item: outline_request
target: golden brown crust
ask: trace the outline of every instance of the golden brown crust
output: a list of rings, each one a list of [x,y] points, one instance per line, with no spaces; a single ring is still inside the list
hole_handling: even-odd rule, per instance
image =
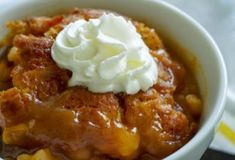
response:
[[[1,113],[1,119],[0,117],[1,123],[0,121],[1,126],[5,127],[6,126],[10,126],[15,125],[19,123],[24,120],[27,116],[27,110],[28,112],[27,106],[29,99],[27,95],[26,95],[18,89],[16,88],[12,88],[6,91],[2,91],[0,94],[0,103],[1,109],[0,107]]]
[[[151,89],[145,93],[141,92],[134,96],[129,96],[125,97],[125,109],[126,107],[125,117],[126,123],[131,126],[137,126],[142,139],[141,144],[142,149],[154,155],[159,158],[162,158],[166,155],[171,153],[180,147],[190,138],[191,132],[190,123],[186,116],[180,111],[174,109],[175,102],[173,97],[169,94],[163,95],[158,93],[155,89]]]
[[[67,86],[67,82],[69,78],[70,73],[68,71],[60,69],[51,58],[50,49],[53,43],[52,39],[44,37],[37,37],[30,35],[29,36],[23,35],[17,35],[14,39],[14,47],[17,47],[20,51],[20,60],[15,61],[15,66],[13,69],[11,74],[13,85],[21,89],[26,89],[30,90],[31,94],[33,94],[40,100],[44,100],[63,91]]]

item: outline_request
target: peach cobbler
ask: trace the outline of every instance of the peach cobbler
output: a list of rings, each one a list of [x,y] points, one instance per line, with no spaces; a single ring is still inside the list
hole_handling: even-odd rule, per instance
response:
[[[155,30],[138,21],[107,11],[91,9],[80,9],[76,8],[67,13],[50,17],[33,17],[23,20],[9,21],[7,25],[9,32],[7,36],[0,44],[6,48],[4,55],[0,60],[0,125],[2,129],[2,140],[1,157],[6,159],[27,160],[41,159],[46,160],[59,160],[66,159],[77,160],[136,159],[143,160],[162,159],[186,144],[196,133],[201,112],[202,104],[196,82],[190,71],[177,59],[174,52],[168,50],[163,44]]]

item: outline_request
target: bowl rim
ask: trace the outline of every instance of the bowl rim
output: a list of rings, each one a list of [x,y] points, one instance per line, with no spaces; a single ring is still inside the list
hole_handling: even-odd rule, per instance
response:
[[[185,21],[187,21],[199,31],[204,37],[213,50],[214,55],[213,55],[217,60],[217,64],[219,69],[218,71],[221,77],[221,79],[218,84],[218,88],[219,92],[217,96],[216,103],[216,104],[213,109],[213,111],[210,115],[208,119],[200,129],[198,130],[193,138],[183,146],[175,152],[171,154],[164,159],[169,160],[173,160],[181,158],[184,155],[190,151],[192,151],[202,143],[205,137],[213,131],[216,125],[219,121],[222,116],[223,111],[226,98],[227,88],[228,85],[227,74],[225,63],[222,55],[219,48],[216,43],[210,35],[204,28],[202,25],[201,25],[195,20],[190,16],[183,11],[179,9],[171,4],[162,0],[130,0],[128,1],[133,1],[137,3],[141,1],[147,3],[151,3],[155,5],[158,5],[166,10],[170,12],[172,12],[181,18]],[[27,1],[31,3],[33,3],[33,1],[27,0],[20,0],[22,1],[15,2],[13,2],[18,4],[23,3],[27,3]],[[0,1],[0,5],[8,5],[6,4],[11,3],[14,1]],[[7,9],[9,9],[16,7],[16,5],[14,5],[14,7],[9,6],[2,10],[3,13],[7,11]],[[55,4],[57,1],[55,0]]]

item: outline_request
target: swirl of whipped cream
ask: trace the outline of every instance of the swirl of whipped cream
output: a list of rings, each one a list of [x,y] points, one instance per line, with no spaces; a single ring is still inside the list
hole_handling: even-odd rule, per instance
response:
[[[90,91],[99,93],[112,92],[116,93],[120,92],[124,92],[128,94],[134,94],[141,90],[145,91],[157,82],[158,70],[156,62],[150,54],[148,48],[141,38],[141,37],[136,31],[136,29],[130,21],[126,21],[123,17],[110,14],[105,14],[97,19],[90,19],[89,21],[79,20],[69,24],[59,33],[52,47],[52,57],[59,67],[67,69],[72,72],[72,76],[68,84],[70,86],[86,86]]]

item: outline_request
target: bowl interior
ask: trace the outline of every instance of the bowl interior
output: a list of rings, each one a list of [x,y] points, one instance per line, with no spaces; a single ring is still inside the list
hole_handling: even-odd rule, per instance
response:
[[[3,28],[5,22],[12,19],[21,19],[29,16],[46,15],[55,14],[63,11],[69,8],[76,7],[109,9],[134,18],[137,20],[141,21],[156,29],[164,39],[166,43],[171,43],[172,40],[176,41],[178,45],[182,47],[190,53],[186,56],[191,67],[195,66],[194,71],[199,83],[201,94],[204,100],[204,107],[199,130],[195,137],[187,144],[175,153],[165,159],[180,159],[187,156],[188,153],[197,147],[202,143],[201,149],[199,147],[197,153],[192,152],[189,156],[194,157],[200,156],[208,145],[212,137],[206,138],[213,130],[222,113],[222,104],[223,104],[226,87],[226,73],[222,57],[216,45],[209,35],[194,21],[186,15],[177,9],[164,3],[165,2],[154,0],[114,0],[110,1],[104,0],[92,0],[78,0],[80,1],[69,0],[65,1],[53,0],[42,1],[38,0],[31,1],[27,0],[23,0],[19,1],[15,1],[14,4],[6,5],[0,12],[0,38],[4,35],[5,31]]]

